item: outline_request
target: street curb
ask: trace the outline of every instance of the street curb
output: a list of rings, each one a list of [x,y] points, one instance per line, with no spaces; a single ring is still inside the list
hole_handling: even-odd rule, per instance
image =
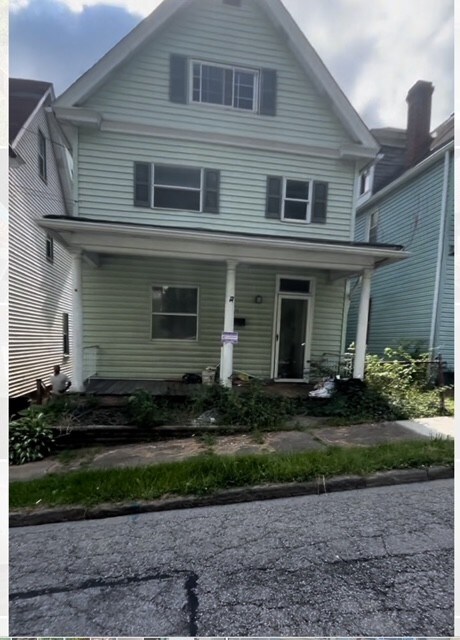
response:
[[[229,504],[316,494],[317,495],[333,492],[429,481],[454,477],[454,466],[432,466],[427,468],[417,469],[399,469],[378,472],[365,476],[350,475],[336,476],[330,478],[320,477],[313,481],[264,485],[223,490],[208,496],[198,496],[167,498],[151,501],[141,501],[133,503],[113,504],[102,504],[92,508],[74,507],[53,508],[31,511],[11,511],[9,518],[10,527],[32,526],[53,523],[105,518],[153,512]]]

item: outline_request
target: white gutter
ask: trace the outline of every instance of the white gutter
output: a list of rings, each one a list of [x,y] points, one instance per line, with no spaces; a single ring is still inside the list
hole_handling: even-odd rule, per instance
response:
[[[81,232],[117,233],[126,236],[136,237],[150,235],[162,237],[190,240],[197,240],[201,242],[212,241],[219,242],[223,244],[237,244],[241,246],[263,247],[323,252],[334,254],[338,252],[346,255],[370,257],[382,260],[388,259],[399,260],[409,257],[410,253],[403,250],[368,247],[356,247],[290,240],[286,240],[270,237],[265,238],[240,236],[235,234],[231,236],[222,234],[218,232],[206,233],[200,231],[184,229],[162,229],[141,225],[134,227],[113,223],[84,222],[74,218],[67,220],[47,218],[37,221],[39,226],[58,231]]]
[[[405,172],[398,178],[379,191],[375,194],[359,207],[357,211],[358,215],[365,211],[365,210],[396,189],[407,181],[411,179],[439,160],[443,155],[454,147],[454,140],[445,145],[414,167]]]
[[[444,255],[445,235],[447,212],[447,202],[448,190],[449,168],[450,162],[449,160],[450,150],[446,150],[444,158],[444,172],[440,216],[440,222],[438,242],[437,258],[435,282],[432,313],[429,347],[431,353],[434,348],[438,316],[438,311],[440,292],[441,273]]]

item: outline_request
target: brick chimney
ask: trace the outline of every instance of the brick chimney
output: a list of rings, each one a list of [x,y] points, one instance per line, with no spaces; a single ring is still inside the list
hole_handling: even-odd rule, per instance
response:
[[[407,131],[407,143],[405,159],[405,168],[408,169],[417,164],[427,156],[432,139],[430,135],[431,105],[431,98],[434,88],[431,82],[418,80],[409,91],[406,100],[408,104]]]

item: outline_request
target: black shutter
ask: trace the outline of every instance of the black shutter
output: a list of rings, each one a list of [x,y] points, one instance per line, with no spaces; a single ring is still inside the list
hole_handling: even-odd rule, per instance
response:
[[[219,197],[220,175],[220,171],[216,170],[206,169],[204,171],[203,200],[203,212],[212,213],[219,213]]]
[[[277,83],[277,74],[276,70],[262,69],[261,72],[260,105],[260,114],[265,115],[276,116]]]
[[[187,103],[187,66],[188,62],[186,57],[182,55],[172,54],[170,56],[170,101],[178,103]]]
[[[151,164],[142,162],[134,162],[134,205],[137,206],[150,207],[151,203]]]
[[[280,219],[281,215],[282,186],[282,177],[268,176],[267,181],[266,208],[266,217],[269,218]]]
[[[312,212],[311,221],[314,223],[326,223],[327,203],[328,183],[324,182],[319,182],[315,181],[313,184],[313,197]]]

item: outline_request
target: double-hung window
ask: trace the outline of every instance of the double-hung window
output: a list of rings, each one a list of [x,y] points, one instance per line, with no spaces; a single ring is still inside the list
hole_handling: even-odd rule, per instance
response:
[[[46,146],[46,139],[42,131],[38,130],[38,169],[40,177],[46,182],[47,178],[47,169]]]
[[[207,103],[226,106],[251,111],[257,111],[258,107],[259,70],[214,64],[191,60],[192,72],[191,102]]]
[[[369,243],[376,243],[378,240],[378,211],[374,211],[369,215],[368,239]]]
[[[139,206],[166,209],[181,210],[212,213],[219,213],[219,194],[220,172],[217,170],[150,163],[134,162],[134,205]]]
[[[274,176],[267,176],[266,217],[279,219],[290,222],[311,223],[326,223],[326,216],[328,189],[328,183],[309,179],[303,180]]]
[[[152,339],[197,340],[198,324],[198,288],[191,286],[161,286],[153,285],[152,290]]]

